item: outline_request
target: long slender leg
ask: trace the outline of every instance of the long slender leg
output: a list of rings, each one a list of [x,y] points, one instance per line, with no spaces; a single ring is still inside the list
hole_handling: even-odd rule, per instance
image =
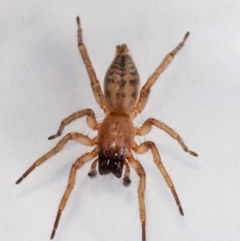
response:
[[[96,130],[98,129],[100,124],[97,123],[96,118],[94,112],[90,109],[86,109],[79,111],[75,113],[74,113],[66,118],[62,121],[58,130],[56,134],[49,137],[48,139],[51,140],[61,135],[63,130],[65,127],[67,125],[73,121],[84,116],[87,116],[87,123],[90,128],[94,130]]]
[[[151,150],[154,160],[155,163],[162,174],[164,178],[174,197],[177,205],[179,209],[180,214],[183,215],[184,215],[182,207],[173,183],[171,179],[161,161],[161,158],[159,153],[154,143],[150,141],[145,141],[147,142],[142,143],[139,145],[138,145],[135,143],[132,148],[137,154],[141,154],[147,152],[145,151]]]
[[[51,157],[57,153],[61,150],[62,150],[66,143],[70,140],[74,140],[83,144],[87,146],[92,146],[96,144],[96,138],[92,139],[91,139],[87,136],[79,133],[73,132],[74,133],[70,133],[65,136],[57,143],[55,147],[40,158],[32,164],[32,166],[17,180],[16,184],[18,184],[25,178],[38,166],[39,166]]]
[[[93,92],[95,98],[100,107],[104,110],[105,114],[108,113],[108,110],[105,98],[101,88],[98,80],[97,79],[96,74],[89,57],[88,54],[85,44],[83,42],[82,35],[82,31],[81,26],[80,19],[81,18],[77,17],[77,21],[78,29],[77,34],[78,32],[78,47],[84,63],[86,67],[89,77],[91,81],[91,85]]]
[[[197,153],[194,152],[190,150],[189,149],[185,144],[183,140],[179,135],[178,133],[177,133],[172,129],[162,122],[158,120],[151,118],[149,118],[149,119],[145,121],[143,125],[139,128],[135,128],[136,130],[136,135],[141,135],[139,136],[145,135],[151,131],[152,125],[153,125],[162,130],[166,132],[173,138],[178,141],[178,142],[182,147],[184,151],[189,153],[190,154],[194,156],[198,156]]]
[[[146,175],[143,166],[138,161],[133,158],[131,151],[129,151],[127,158],[128,161],[130,165],[134,168],[138,175],[140,179],[138,190],[138,195],[140,214],[140,218],[142,225],[142,241],[146,241],[146,217],[145,206],[144,195],[146,183]]]
[[[95,148],[92,152],[86,153],[76,160],[72,166],[69,177],[67,187],[61,201],[59,205],[58,212],[55,221],[53,229],[51,236],[51,239],[53,239],[55,235],[56,230],[58,226],[62,212],[64,209],[75,184],[76,174],[77,170],[82,167],[85,163],[91,160],[95,157],[97,156],[97,148]]]
[[[144,86],[142,88],[137,102],[132,113],[131,114],[131,118],[134,119],[138,113],[140,113],[144,108],[147,102],[150,91],[150,89],[160,75],[167,67],[172,61],[174,57],[184,45],[190,33],[188,32],[187,32],[184,37],[182,41],[183,42],[180,42],[174,50],[167,55],[165,57],[161,63],[154,72],[148,79]]]

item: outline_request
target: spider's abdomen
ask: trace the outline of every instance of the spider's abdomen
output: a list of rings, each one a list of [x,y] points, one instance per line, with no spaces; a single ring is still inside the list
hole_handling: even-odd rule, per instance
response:
[[[137,99],[139,91],[140,79],[135,65],[131,57],[127,47],[124,43],[123,45],[117,47],[117,54],[115,58],[109,68],[106,74],[104,82],[104,90],[105,96],[110,112],[118,112],[128,114],[132,111]]]

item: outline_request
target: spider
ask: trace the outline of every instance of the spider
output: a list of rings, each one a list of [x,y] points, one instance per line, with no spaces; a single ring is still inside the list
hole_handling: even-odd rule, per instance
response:
[[[184,151],[194,156],[198,155],[189,149],[184,143],[181,137],[176,132],[161,121],[151,118],[147,119],[140,128],[134,127],[133,120],[146,106],[151,88],[159,76],[166,68],[170,64],[174,57],[183,46],[189,36],[189,32],[186,33],[182,41],[178,44],[176,48],[165,57],[162,62],[148,79],[139,94],[140,78],[136,67],[133,61],[126,44],[116,46],[116,55],[106,74],[104,82],[104,93],[103,93],[87,52],[86,46],[83,42],[81,25],[79,17],[76,18],[78,28],[77,32],[78,36],[78,46],[81,56],[86,67],[95,99],[98,104],[103,110],[105,114],[104,120],[100,123],[97,122],[94,112],[90,109],[84,109],[73,114],[63,120],[56,134],[47,138],[51,140],[61,135],[65,126],[78,118],[86,116],[86,120],[89,127],[98,132],[97,136],[91,139],[86,135],[75,132],[68,133],[58,142],[54,148],[41,157],[17,180],[16,184],[18,184],[32,172],[35,168],[39,166],[62,149],[69,140],[73,140],[87,146],[95,146],[93,150],[84,154],[73,163],[65,192],[59,205],[51,237],[53,239],[59,223],[61,215],[64,209],[75,184],[76,174],[77,170],[86,163],[94,159],[88,174],[91,178],[97,175],[96,165],[100,175],[112,174],[118,178],[120,178],[124,169],[123,185],[127,187],[131,184],[130,175],[130,169],[129,164],[135,170],[140,179],[138,189],[138,197],[140,214],[140,218],[142,229],[142,241],[146,241],[146,217],[144,195],[146,183],[146,175],[143,167],[139,161],[134,158],[132,152],[139,154],[144,153],[149,150],[152,152],[153,159],[171,191],[178,207],[180,214],[184,216],[182,207],[173,183],[162,163],[160,155],[154,142],[150,141],[146,141],[138,145],[134,140],[134,136],[139,136],[146,135],[151,129],[154,126],[166,132],[180,144]]]

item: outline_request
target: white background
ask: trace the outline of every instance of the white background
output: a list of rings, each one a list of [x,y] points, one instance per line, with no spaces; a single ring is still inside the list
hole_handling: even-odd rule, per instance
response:
[[[168,241],[184,240],[213,241],[240,240],[240,180],[239,176],[240,158],[240,32],[240,1],[209,1],[204,0],[166,1],[162,0],[142,1],[133,0],[91,1],[87,0],[69,1],[24,0],[20,1],[2,0],[1,4],[0,23],[0,134],[1,173],[0,178],[0,240],[8,241],[49,240],[58,205],[67,184],[68,174],[72,164],[80,155],[91,149],[72,142],[68,144],[62,151],[32,173],[19,186],[14,183],[34,161],[53,147],[60,138],[48,142],[47,137],[55,133],[61,120],[76,111],[90,107],[97,113],[99,122],[105,117],[95,102],[84,65],[77,49],[75,19],[78,14],[82,18],[83,36],[99,80],[103,81],[105,73],[115,54],[115,45],[123,43],[128,44],[140,74],[143,84],[167,53],[179,43],[187,31],[191,32],[189,39],[184,47],[153,87],[147,107],[134,124],[138,126],[149,117],[153,117],[166,123],[180,134],[188,146],[199,154],[198,158],[193,157],[183,151],[177,142],[155,127],[150,135],[136,140],[151,140],[155,142],[160,151],[163,162],[174,182],[185,213],[183,218],[179,213],[171,193],[153,161],[150,153],[138,156],[147,173],[146,201],[147,223],[147,241],[163,240]],[[141,228],[139,218],[137,192],[138,176],[131,170],[132,185],[128,188],[123,187],[121,180],[110,176],[101,177],[91,180],[87,175],[90,168],[90,163],[79,170],[75,188],[64,211],[54,240],[59,241],[73,240],[96,241],[141,241]],[[66,128],[63,135],[71,131],[89,133],[84,117]],[[96,135],[92,130],[90,136]]]

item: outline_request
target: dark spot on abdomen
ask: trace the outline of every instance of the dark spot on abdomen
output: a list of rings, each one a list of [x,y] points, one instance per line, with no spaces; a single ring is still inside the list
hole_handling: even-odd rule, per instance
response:
[[[107,98],[110,98],[111,96],[111,92],[108,90],[107,89],[105,94]]]
[[[125,84],[126,86],[126,81],[122,79],[123,80],[118,81],[117,84],[118,84],[120,88],[124,88]]]
[[[105,80],[107,84],[111,84],[110,83],[114,84],[115,83],[115,79],[110,77],[111,78],[106,78],[106,80]]]
[[[137,72],[135,71],[132,71],[131,70],[130,75],[134,76],[137,76]]]
[[[117,98],[122,98],[126,97],[126,94],[123,92],[117,92],[116,95]]]
[[[131,85],[135,85],[138,84],[139,80],[140,79],[137,78],[133,79],[129,81]]]
[[[137,98],[137,92],[135,90],[133,93],[132,91],[131,97],[135,99]]]

